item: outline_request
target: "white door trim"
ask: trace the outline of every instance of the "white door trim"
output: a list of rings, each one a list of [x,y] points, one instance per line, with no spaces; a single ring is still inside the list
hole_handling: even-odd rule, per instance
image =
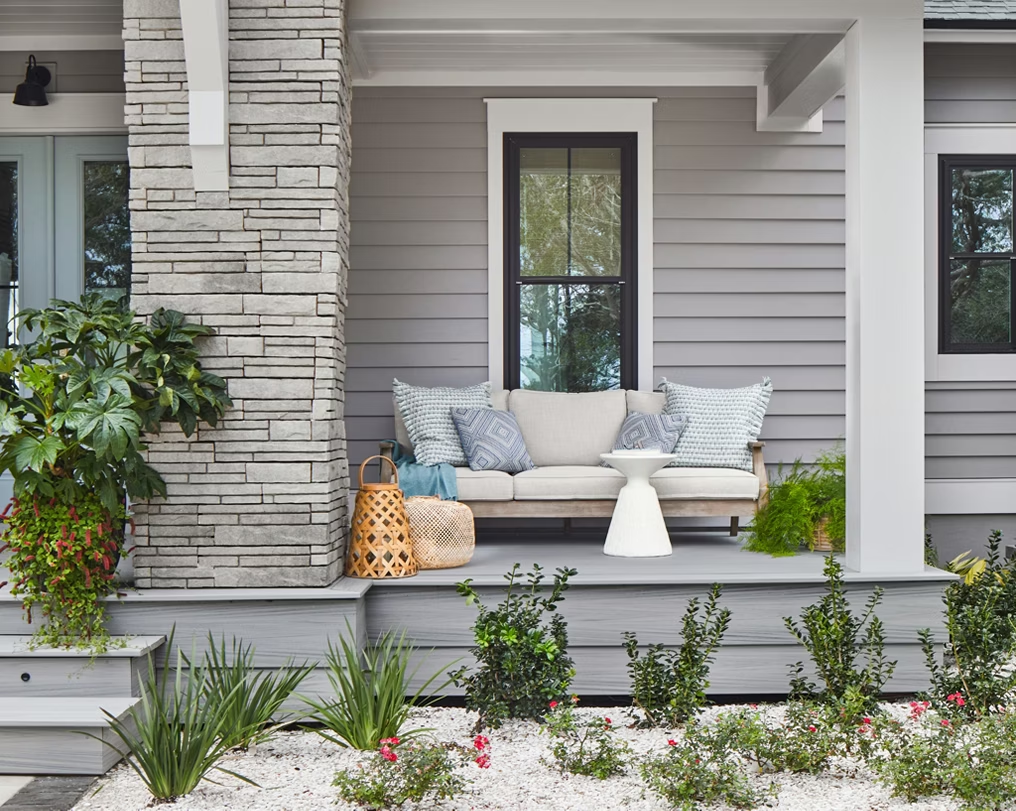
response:
[[[488,324],[488,374],[494,388],[502,388],[504,375],[503,216],[503,141],[505,132],[635,132],[637,136],[637,276],[636,326],[637,332],[637,387],[648,390],[653,389],[653,108],[656,98],[487,98],[487,112]]]
[[[0,122],[0,135],[123,134],[127,134],[124,111],[126,97],[124,93],[91,93],[57,94],[47,94],[49,105],[42,107],[24,107],[6,103]]]

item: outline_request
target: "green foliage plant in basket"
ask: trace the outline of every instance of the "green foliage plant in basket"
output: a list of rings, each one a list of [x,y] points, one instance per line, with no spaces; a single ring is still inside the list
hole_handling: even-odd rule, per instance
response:
[[[802,546],[825,551],[843,551],[845,532],[846,494],[846,460],[844,451],[837,448],[820,455],[813,466],[805,466],[800,459],[796,460],[786,472],[781,468],[774,482],[769,485],[767,498],[757,512],[748,531],[745,548],[750,551],[769,554],[776,557],[795,555]]]
[[[7,562],[14,596],[21,596],[28,621],[38,620],[34,643],[83,647],[102,652],[110,640],[104,625],[104,601],[116,592],[115,568],[123,549],[127,502],[166,495],[166,483],[145,460],[146,436],[158,433],[163,422],[176,423],[189,437],[201,422],[215,426],[230,402],[223,379],[202,370],[196,340],[212,333],[208,327],[187,323],[181,313],[158,309],[145,324],[124,304],[90,293],[79,303],[54,300],[46,310],[25,310],[15,317],[15,327],[24,342],[0,352],[0,470],[13,475],[14,492],[0,549],[11,552]]]

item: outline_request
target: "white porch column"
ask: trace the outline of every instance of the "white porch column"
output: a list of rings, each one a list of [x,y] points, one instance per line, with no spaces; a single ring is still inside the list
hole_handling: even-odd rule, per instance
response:
[[[847,33],[846,197],[847,201],[846,290],[847,355],[846,376],[847,528],[846,563],[851,569],[872,573],[915,573],[923,570],[924,501],[923,78],[923,36],[921,3],[911,1],[907,19],[861,17]]]

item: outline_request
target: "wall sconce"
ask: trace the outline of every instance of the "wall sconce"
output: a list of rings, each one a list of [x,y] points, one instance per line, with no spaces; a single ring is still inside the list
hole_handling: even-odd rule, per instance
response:
[[[28,67],[26,71],[25,81],[17,86],[14,96],[13,103],[20,106],[48,106],[48,101],[46,95],[45,88],[51,81],[51,73],[46,67],[37,65],[34,55],[30,55]]]

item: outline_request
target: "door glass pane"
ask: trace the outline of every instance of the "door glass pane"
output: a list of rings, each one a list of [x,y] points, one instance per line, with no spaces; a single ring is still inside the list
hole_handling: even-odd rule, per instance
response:
[[[950,283],[951,303],[949,341],[953,345],[974,344],[1004,344],[1007,348],[1011,341],[1010,284],[1010,260],[982,260],[952,261],[950,272]]]
[[[127,162],[99,161],[85,161],[83,166],[84,212],[84,263],[85,273],[84,288],[86,292],[98,292],[113,299],[129,295],[131,271],[131,240],[129,206],[129,167]]]
[[[1010,253],[1013,248],[1013,174],[1011,169],[988,168],[953,168],[952,173],[952,253]]]
[[[522,276],[619,276],[621,272],[621,149],[609,148],[520,148],[520,271]]]
[[[10,346],[14,341],[10,331],[10,321],[18,308],[17,294],[18,274],[18,168],[17,162],[0,162],[0,316],[3,320],[3,324],[0,328],[0,348]]]
[[[521,387],[546,391],[580,392],[620,388],[621,287],[613,284],[597,285],[569,284],[525,284],[520,290],[520,351]]]

